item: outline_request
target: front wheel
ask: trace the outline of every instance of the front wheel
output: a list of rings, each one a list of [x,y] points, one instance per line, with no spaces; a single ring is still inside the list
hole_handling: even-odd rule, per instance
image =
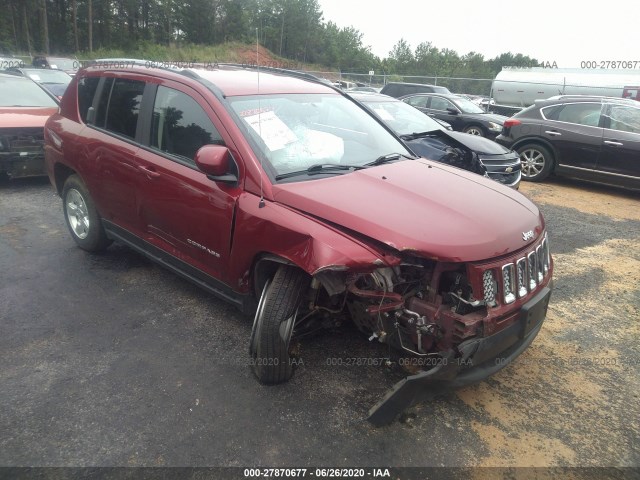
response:
[[[93,201],[83,181],[76,175],[72,175],[65,181],[62,193],[63,209],[66,223],[68,227],[72,237],[78,246],[85,250],[92,252],[97,252],[103,250],[110,245],[111,241],[106,235],[99,214],[98,214]]]
[[[520,156],[522,176],[524,180],[539,182],[545,180],[551,172],[554,162],[553,154],[547,148],[537,144],[527,144],[517,149]]]
[[[293,373],[294,360],[290,354],[291,339],[296,321],[299,316],[299,312],[303,297],[309,286],[309,277],[305,272],[295,267],[287,265],[281,265],[271,280],[266,283],[262,292],[253,325],[250,342],[250,352],[252,369],[258,380],[264,384],[276,384],[285,382],[290,379]]]
[[[464,128],[463,132],[471,135],[480,136],[485,136],[485,133],[482,127],[476,125],[472,125],[465,128]]]

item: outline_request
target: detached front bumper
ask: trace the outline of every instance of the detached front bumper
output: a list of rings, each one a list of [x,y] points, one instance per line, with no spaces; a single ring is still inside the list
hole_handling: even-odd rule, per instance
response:
[[[434,368],[406,378],[397,383],[379,402],[370,409],[368,420],[376,426],[388,425],[405,409],[418,402],[433,398],[437,394],[445,390],[458,388],[479,382],[492,375],[508,365],[522,353],[532,342],[540,330],[545,319],[552,288],[551,282],[521,308],[518,321],[506,328],[488,337],[470,339],[457,346],[456,351],[450,350],[444,354],[438,365]]]

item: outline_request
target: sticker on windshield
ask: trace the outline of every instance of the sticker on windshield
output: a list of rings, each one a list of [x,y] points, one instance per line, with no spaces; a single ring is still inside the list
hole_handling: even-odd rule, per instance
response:
[[[243,118],[259,135],[271,151],[275,151],[284,148],[289,144],[298,140],[296,136],[279,117],[278,118],[273,110],[268,112],[247,116]]]
[[[383,120],[386,121],[393,121],[394,117],[388,112],[385,109],[381,108],[374,108],[375,113]]]
[[[37,74],[30,74],[29,77],[35,81],[39,81],[41,80],[39,75]]]

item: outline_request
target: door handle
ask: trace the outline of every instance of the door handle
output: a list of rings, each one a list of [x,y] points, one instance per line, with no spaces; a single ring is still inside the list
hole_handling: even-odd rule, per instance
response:
[[[623,143],[614,141],[610,141],[606,140],[602,143],[613,146],[623,146]]]
[[[155,178],[160,177],[161,174],[155,170],[155,168],[151,166],[152,167],[139,166],[140,170],[141,170],[150,178]]]
[[[554,131],[545,131],[548,135],[555,136],[561,136],[562,134],[560,132]]]

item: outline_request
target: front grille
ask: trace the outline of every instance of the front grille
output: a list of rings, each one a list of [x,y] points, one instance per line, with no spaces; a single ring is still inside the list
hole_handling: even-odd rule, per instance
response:
[[[505,304],[513,303],[516,299],[524,298],[536,289],[550,273],[551,262],[548,238],[546,232],[543,239],[529,249],[525,254],[511,262],[504,263],[500,268],[499,285],[487,281],[494,278],[494,269],[488,269],[483,272],[483,283],[485,303],[489,306],[497,306],[496,299],[499,299],[500,303]]]
[[[44,137],[42,128],[25,128],[23,129],[6,129],[0,130],[0,152],[5,153],[39,153],[43,151]]]
[[[501,156],[490,157],[484,156],[480,158],[482,163],[487,170],[487,175],[492,179],[506,185],[513,185],[520,180],[521,172],[521,164],[520,159],[517,155],[511,158],[505,158]]]

